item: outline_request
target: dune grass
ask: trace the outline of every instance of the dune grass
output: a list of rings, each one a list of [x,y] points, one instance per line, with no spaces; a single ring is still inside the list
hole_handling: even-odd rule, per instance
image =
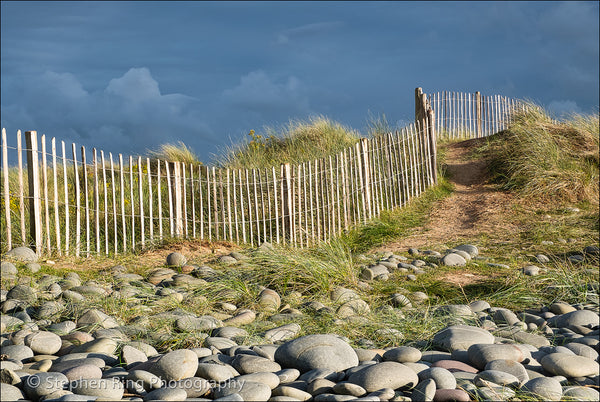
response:
[[[494,181],[504,189],[518,191],[522,196],[531,197],[539,201],[562,202],[576,202],[587,201],[593,204],[598,204],[599,156],[599,122],[598,115],[573,115],[563,121],[553,120],[545,110],[534,104],[529,104],[524,111],[515,114],[508,129],[489,138],[487,144],[482,147],[481,151],[490,161],[490,172]]]
[[[177,144],[167,143],[160,145],[157,150],[150,150],[146,153],[153,159],[159,159],[164,161],[177,162],[185,162],[187,165],[192,164],[196,165],[201,164],[198,157],[191,148],[181,141],[180,140]]]
[[[287,163],[299,163],[335,154],[356,143],[360,137],[359,133],[324,116],[316,116],[304,121],[299,120],[290,121],[288,125],[280,128],[266,127],[261,135],[251,129],[246,140],[224,149],[221,156],[215,159],[218,166],[235,169],[239,168],[243,169],[264,168]]]

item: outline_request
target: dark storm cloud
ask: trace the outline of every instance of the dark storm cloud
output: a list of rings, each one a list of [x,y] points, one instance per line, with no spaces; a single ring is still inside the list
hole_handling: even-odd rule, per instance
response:
[[[221,148],[244,137],[248,130],[280,125],[315,114],[323,114],[364,132],[370,115],[385,114],[389,121],[410,121],[413,115],[413,90],[418,85],[426,90],[480,91],[536,100],[557,113],[573,111],[592,112],[598,104],[598,2],[165,2],[1,2],[1,120],[10,133],[32,129],[63,139],[116,152],[139,154],[162,143],[182,140],[206,159]]]

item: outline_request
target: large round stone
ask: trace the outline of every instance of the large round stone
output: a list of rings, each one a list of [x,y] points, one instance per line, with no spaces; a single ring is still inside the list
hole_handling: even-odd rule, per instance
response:
[[[578,310],[555,316],[548,320],[548,324],[553,327],[557,327],[561,328],[566,327],[573,325],[590,326],[594,327],[600,325],[600,316],[596,313],[592,311],[588,310]]]
[[[441,259],[441,263],[444,265],[449,266],[462,266],[466,265],[466,262],[465,258],[458,254],[454,253],[451,253],[446,255]]]
[[[224,385],[214,390],[214,395],[215,399],[229,397],[234,394],[239,394],[242,398],[243,401],[267,401],[271,396],[271,390],[268,385],[261,383],[249,381],[239,381],[233,380],[228,382]],[[230,399],[222,399],[226,401]]]
[[[69,387],[72,392],[76,394],[95,396],[110,400],[119,400],[123,397],[124,391],[123,383],[117,378],[108,378],[104,379],[84,379],[75,381],[70,383]]]
[[[349,377],[347,381],[360,386],[367,390],[367,392],[372,392],[384,388],[388,388],[395,389],[409,385],[413,387],[418,383],[419,379],[416,373],[408,367],[400,363],[390,361],[374,364],[356,372]]]
[[[576,355],[569,355],[565,353],[552,353],[545,356],[541,359],[540,363],[545,370],[555,375],[570,377],[581,377],[599,375],[599,364],[595,361],[588,358]]]
[[[37,300],[37,296],[34,290],[30,286],[22,285],[16,285],[7,292],[6,299],[14,299],[32,303]]]
[[[483,370],[489,362],[500,359],[509,360],[517,362],[522,362],[525,358],[523,351],[516,346],[509,344],[476,344],[468,347],[468,357],[471,363],[476,367]]]
[[[335,336],[326,334],[320,334],[316,335],[308,335],[288,342],[280,346],[275,353],[275,360],[284,367],[298,368],[302,373],[314,369],[330,369],[334,371],[342,371],[351,367],[358,365],[359,360],[353,348],[347,343]]]
[[[177,252],[173,252],[168,255],[166,259],[166,265],[169,266],[173,266],[180,267],[186,264],[187,262],[187,258],[183,255],[182,254]]]
[[[37,255],[30,247],[17,247],[5,253],[5,257],[9,257],[9,258],[21,261],[28,262],[35,262],[39,259]]]
[[[539,378],[534,378],[528,381],[521,387],[521,391],[529,393],[548,401],[559,401],[562,396],[562,387],[560,383],[555,379],[550,377],[537,377]]]
[[[68,379],[64,374],[55,372],[42,372],[24,378],[23,383],[23,388],[27,396],[32,400],[36,401],[45,396],[51,394],[56,391],[63,389],[64,385],[68,383]]]
[[[184,349],[180,349],[168,353],[162,356],[147,370],[155,374],[160,377],[165,381],[177,381],[184,378],[192,377],[195,375],[198,368],[198,358],[197,354],[190,350]]]
[[[2,395],[2,400],[11,401],[15,401],[21,399],[25,399],[23,394],[19,388],[15,386],[2,382],[0,385],[0,395]]]
[[[78,327],[86,327],[91,326],[103,328],[107,329],[112,328],[118,327],[119,325],[115,319],[107,315],[101,311],[96,309],[90,309],[85,312],[77,321]]]
[[[466,350],[472,345],[477,344],[494,344],[494,336],[486,330],[478,327],[463,325],[453,325],[442,330],[435,334],[432,341],[436,345],[445,350],[451,351],[459,349]]]
[[[26,336],[24,340],[24,344],[32,349],[32,351],[36,354],[52,355],[59,351],[62,345],[61,337],[51,332],[45,331],[37,331]]]

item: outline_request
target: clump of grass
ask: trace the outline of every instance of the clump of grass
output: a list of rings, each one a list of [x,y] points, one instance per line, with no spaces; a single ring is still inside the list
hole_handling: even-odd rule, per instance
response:
[[[308,121],[291,121],[287,126],[280,129],[269,127],[265,128],[263,134],[259,134],[252,130],[248,133],[249,139],[225,149],[222,156],[217,159],[216,163],[223,167],[237,169],[269,168],[285,163],[299,163],[335,154],[354,144],[359,140],[360,136],[357,132],[323,116],[311,117]]]
[[[490,138],[484,149],[484,153],[490,160],[490,171],[494,180],[504,189],[517,191],[523,195],[540,201],[567,202],[571,203],[585,201],[597,204],[599,192],[599,122],[598,115],[573,115],[562,121],[553,120],[547,112],[531,102],[524,110],[515,114],[508,129]]]
[[[148,151],[148,155],[152,158],[172,162],[183,162],[187,164],[199,164],[200,162],[195,152],[180,140],[177,144],[169,143],[163,144],[159,146],[158,150],[154,151]]]

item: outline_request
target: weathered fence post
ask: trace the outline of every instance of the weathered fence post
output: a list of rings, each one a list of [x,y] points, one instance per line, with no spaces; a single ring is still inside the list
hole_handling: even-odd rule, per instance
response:
[[[35,250],[38,255],[40,255],[42,251],[42,232],[41,209],[40,187],[39,180],[39,163],[38,156],[37,135],[37,131],[27,131],[26,134],[27,158],[29,193],[30,211],[30,232],[35,242]]]
[[[360,144],[361,169],[364,180],[364,187],[361,191],[364,193],[365,203],[363,206],[368,214],[368,219],[372,219],[372,209],[371,188],[370,165],[368,151],[368,141],[366,138],[362,138]]]
[[[427,117],[427,113],[426,96],[423,92],[421,87],[415,88],[415,121],[422,121]]]

